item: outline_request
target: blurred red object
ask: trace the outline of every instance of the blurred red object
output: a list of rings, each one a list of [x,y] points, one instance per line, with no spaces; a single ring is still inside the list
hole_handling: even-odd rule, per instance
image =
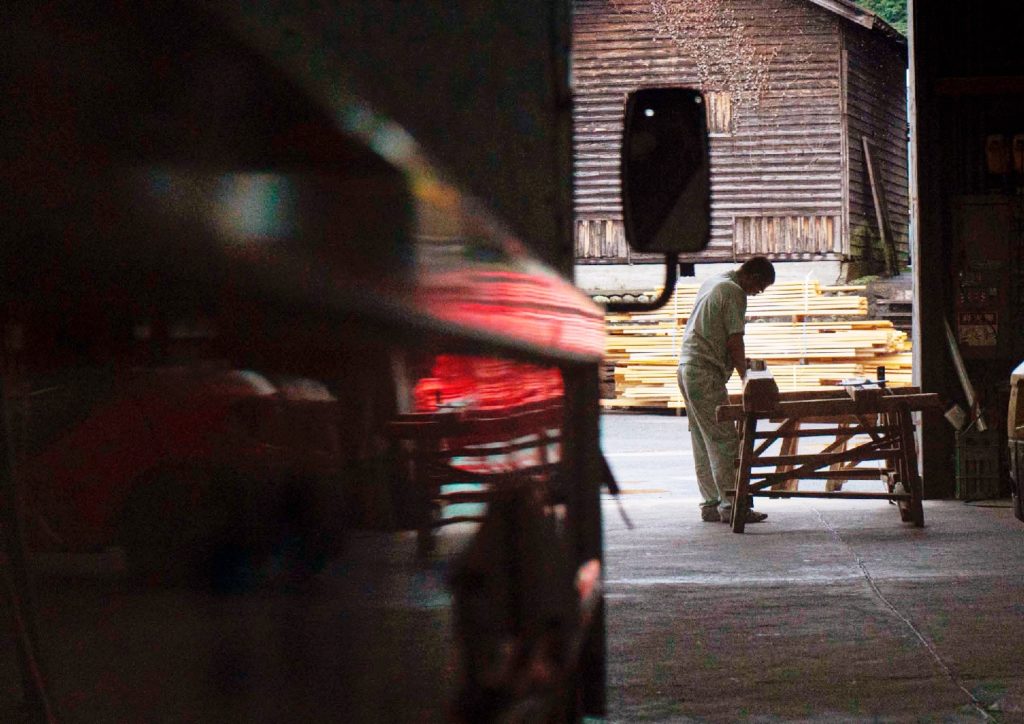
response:
[[[115,544],[125,511],[133,497],[161,485],[165,506],[185,513],[199,505],[226,472],[269,495],[274,482],[328,474],[337,464],[336,432],[332,421],[335,398],[321,385],[310,380],[288,379],[273,381],[255,372],[211,366],[182,366],[103,373],[94,371],[47,382],[49,386],[35,394],[24,424],[34,432],[19,456],[18,472],[26,480],[28,525],[35,546],[43,550],[92,550]]]
[[[432,412],[445,407],[462,407],[480,410],[497,410],[517,407],[526,404],[562,398],[564,390],[561,376],[558,369],[494,358],[457,355],[438,355],[434,360],[429,375],[418,380],[413,391],[415,410],[419,412]]]

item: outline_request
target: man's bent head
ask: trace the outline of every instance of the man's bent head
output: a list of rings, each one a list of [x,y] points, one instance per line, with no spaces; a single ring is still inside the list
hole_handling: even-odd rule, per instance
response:
[[[737,280],[748,296],[756,295],[762,292],[769,286],[775,282],[775,269],[771,262],[764,256],[756,256],[747,260],[739,267]]]

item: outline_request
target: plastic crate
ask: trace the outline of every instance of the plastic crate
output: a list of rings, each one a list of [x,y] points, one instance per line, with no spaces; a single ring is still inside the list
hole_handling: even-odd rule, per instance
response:
[[[962,500],[980,500],[996,498],[1001,495],[1000,440],[996,430],[987,430],[983,432],[975,430],[968,430],[956,434],[956,498]]]

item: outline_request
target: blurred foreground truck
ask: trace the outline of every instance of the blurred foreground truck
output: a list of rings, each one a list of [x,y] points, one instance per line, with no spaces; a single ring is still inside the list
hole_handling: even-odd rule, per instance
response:
[[[338,2],[320,4],[151,2],[103,4],[15,2],[3,8],[6,37],[2,282],[4,447],[2,605],[12,641],[1,661],[0,716],[4,721],[572,721],[604,709],[596,366],[603,350],[602,312],[571,285],[569,104],[566,87],[568,4]]]
[[[12,3],[5,5],[2,320],[3,330],[0,601],[13,646],[0,657],[0,718],[4,721],[503,721],[575,721],[604,713],[604,622],[601,586],[600,486],[612,485],[598,445],[598,365],[604,351],[603,311],[572,285],[570,100],[567,88],[568,2],[322,3]],[[699,93],[658,93],[632,99],[623,176],[640,201],[626,206],[646,250],[666,252],[666,288],[675,280],[672,238],[706,244],[707,148]],[[684,161],[665,156],[666,138]]]

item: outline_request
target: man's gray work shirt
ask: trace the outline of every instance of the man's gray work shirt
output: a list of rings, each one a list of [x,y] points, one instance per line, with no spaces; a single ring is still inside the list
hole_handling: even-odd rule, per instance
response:
[[[725,381],[732,374],[733,366],[725,341],[732,335],[744,333],[747,296],[737,280],[737,271],[733,270],[708,279],[700,286],[693,309],[685,328],[680,355],[680,364],[694,363],[708,366],[719,372]]]

